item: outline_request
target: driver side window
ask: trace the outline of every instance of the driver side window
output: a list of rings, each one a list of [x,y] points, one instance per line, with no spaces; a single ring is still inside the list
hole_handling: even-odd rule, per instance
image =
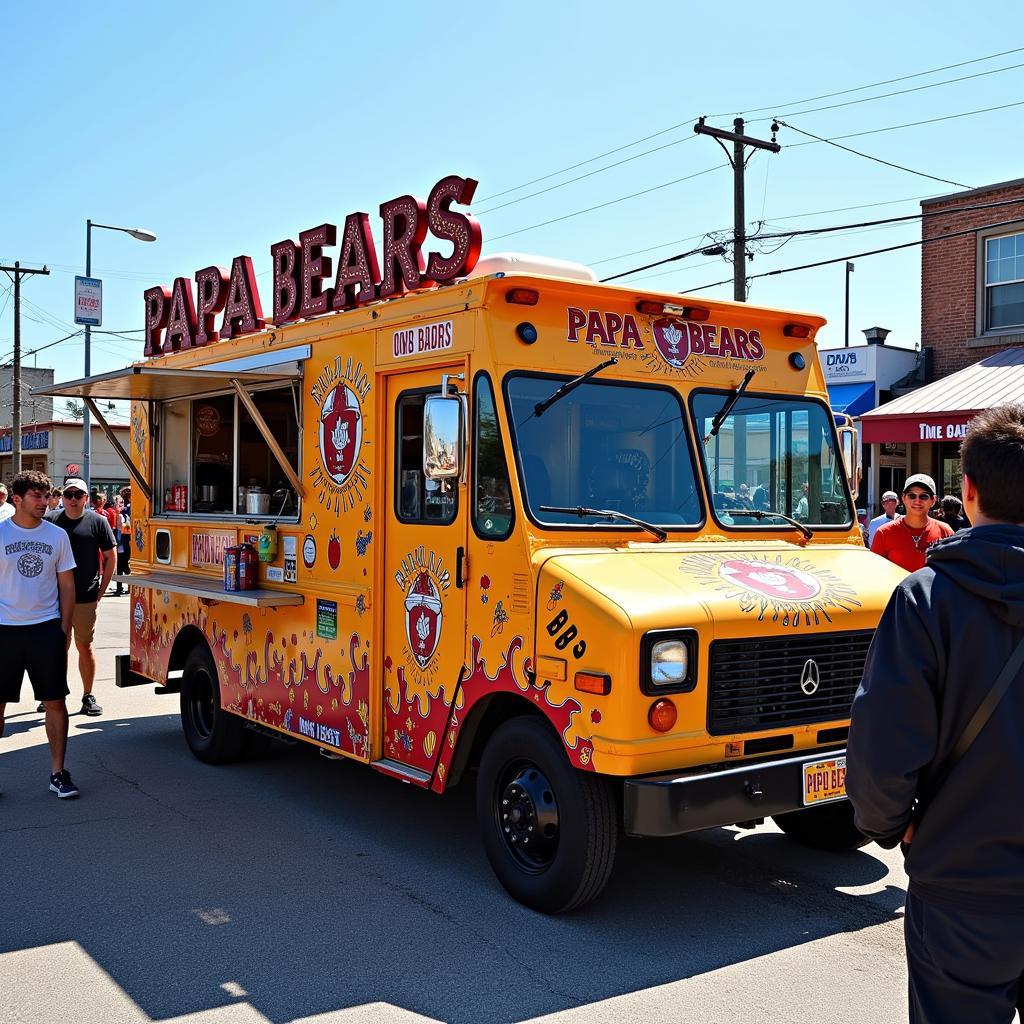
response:
[[[475,419],[474,430],[473,514],[474,527],[480,536],[489,539],[503,539],[510,535],[514,517],[509,476],[497,416],[493,391],[488,377],[481,375],[476,378],[474,400]]]

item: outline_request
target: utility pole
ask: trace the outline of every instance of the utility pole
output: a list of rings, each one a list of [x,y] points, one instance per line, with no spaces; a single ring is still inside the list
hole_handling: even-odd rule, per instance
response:
[[[49,275],[49,271],[45,266],[40,270],[22,268],[19,261],[15,261],[14,267],[0,266],[0,270],[13,275],[14,301],[14,333],[12,407],[12,476],[18,474],[22,469],[21,432],[21,348],[20,325],[20,285],[22,276],[39,275]]]
[[[850,295],[850,274],[854,272],[855,266],[853,262],[846,262],[845,267],[845,318],[844,341],[844,347],[849,347],[849,313],[850,307],[849,303]]]
[[[695,133],[711,136],[719,142],[726,154],[734,171],[734,228],[733,251],[734,273],[734,301],[746,302],[746,250],[744,177],[745,165],[744,146],[754,149],[763,149],[777,154],[782,148],[775,140],[779,125],[773,120],[771,141],[760,140],[744,134],[744,118],[734,118],[734,132],[705,126],[705,117],[700,117],[694,128]],[[733,149],[731,154],[721,140],[733,141]]]

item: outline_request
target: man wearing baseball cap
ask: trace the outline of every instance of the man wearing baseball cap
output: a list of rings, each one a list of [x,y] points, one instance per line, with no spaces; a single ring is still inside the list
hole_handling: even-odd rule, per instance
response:
[[[869,532],[868,541],[869,546],[873,542],[875,534],[880,527],[889,523],[894,520],[899,498],[895,492],[890,490],[885,492],[882,496],[881,502],[884,513],[871,519],[868,525]]]
[[[920,473],[909,476],[904,485],[902,496],[906,511],[905,515],[895,517],[893,521],[878,528],[871,543],[871,551],[882,556],[912,572],[925,567],[927,550],[930,545],[954,533],[948,525],[929,516],[929,512],[936,500],[935,481],[926,474]]]
[[[88,716],[99,716],[103,711],[92,692],[95,675],[95,658],[92,647],[99,601],[105,593],[114,571],[116,542],[106,517],[91,510],[88,504],[89,491],[85,481],[79,478],[68,478],[62,489],[63,509],[49,512],[45,518],[67,532],[76,564],[74,572],[76,601],[72,624],[75,645],[78,653],[79,670],[83,685],[82,713]]]

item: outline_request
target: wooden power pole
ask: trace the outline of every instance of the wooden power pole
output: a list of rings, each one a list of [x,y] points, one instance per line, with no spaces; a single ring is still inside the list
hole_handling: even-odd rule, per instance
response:
[[[41,270],[22,268],[19,261],[15,261],[14,266],[0,266],[0,270],[12,275],[14,294],[14,338],[12,388],[12,476],[21,472],[22,465],[21,410],[22,403],[20,313],[20,286],[22,276],[39,275],[50,275],[45,265]]]
[[[772,141],[766,141],[744,135],[744,118],[734,118],[734,132],[705,126],[705,118],[701,117],[694,127],[695,133],[711,136],[717,140],[725,152],[734,171],[734,227],[733,250],[734,274],[734,300],[742,302],[746,301],[746,252],[744,179],[745,163],[744,148],[763,149],[777,154],[782,148],[774,139],[779,126],[772,122]],[[732,154],[721,140],[733,141]]]

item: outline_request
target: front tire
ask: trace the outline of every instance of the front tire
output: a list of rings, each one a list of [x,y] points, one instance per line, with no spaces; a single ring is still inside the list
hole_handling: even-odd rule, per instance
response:
[[[773,816],[773,820],[786,835],[803,845],[824,851],[837,852],[859,849],[871,841],[855,827],[853,805],[848,799],[806,809]]]
[[[246,731],[242,720],[222,708],[216,666],[208,649],[201,645],[193,648],[185,660],[180,697],[180,705],[183,730],[187,743],[196,758],[208,764],[221,764],[237,760],[242,754],[246,739]]]
[[[545,721],[520,716],[503,724],[489,740],[481,760],[476,793],[478,823],[487,857],[499,881],[516,900],[542,913],[556,914],[580,907],[597,897],[609,881],[614,862],[618,830],[616,804],[607,779],[575,770],[569,763],[561,744]]]

